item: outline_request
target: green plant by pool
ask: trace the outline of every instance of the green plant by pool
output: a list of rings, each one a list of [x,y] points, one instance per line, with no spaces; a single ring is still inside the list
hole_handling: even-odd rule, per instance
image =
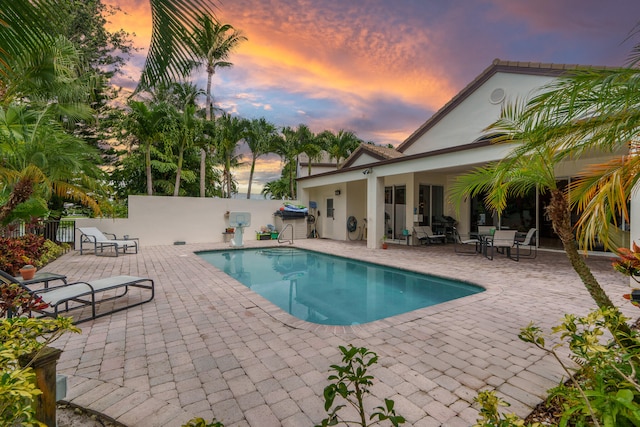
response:
[[[482,287],[464,282],[417,273],[341,257],[294,248],[261,248],[198,252],[199,256],[293,316],[309,322],[328,325],[355,325],[382,319],[484,291]]]

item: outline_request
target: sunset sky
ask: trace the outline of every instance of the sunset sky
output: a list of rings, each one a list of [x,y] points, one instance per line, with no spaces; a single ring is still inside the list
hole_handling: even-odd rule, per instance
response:
[[[634,43],[640,43],[640,36],[625,40],[640,20],[640,0],[630,0],[355,0],[226,0],[218,2],[217,19],[241,30],[248,39],[231,57],[234,67],[220,70],[214,80],[213,92],[218,106],[229,112],[247,118],[264,117],[278,126],[296,126],[305,122],[314,132],[345,129],[354,131],[360,138],[380,144],[399,144],[497,58],[514,61],[616,66],[624,65]],[[113,28],[121,28],[136,34],[135,44],[144,49],[128,62],[127,75],[118,79],[118,85],[134,87],[149,44],[151,19],[148,0],[102,0],[107,4],[119,5],[125,13],[111,18]],[[279,164],[264,160],[257,184],[279,178]],[[200,87],[205,88],[206,74],[204,70],[193,78]]]

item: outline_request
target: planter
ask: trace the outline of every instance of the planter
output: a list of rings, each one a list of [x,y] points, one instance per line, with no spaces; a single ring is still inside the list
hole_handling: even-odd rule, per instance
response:
[[[46,347],[34,358],[33,354],[21,356],[20,361],[21,366],[26,366],[33,358],[32,365],[36,375],[36,386],[43,392],[34,401],[36,419],[48,427],[55,427],[57,418],[56,413],[56,366],[62,352],[61,350],[51,347]]]
[[[386,249],[388,248],[388,244],[385,242],[383,243],[382,244],[382,249]]]
[[[26,268],[21,268],[19,271],[24,281],[25,280],[30,280],[34,278],[37,269],[34,267],[28,267]]]

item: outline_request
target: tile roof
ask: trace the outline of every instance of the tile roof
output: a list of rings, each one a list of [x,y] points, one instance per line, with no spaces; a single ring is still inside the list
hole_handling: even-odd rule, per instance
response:
[[[350,167],[355,161],[357,159],[366,153],[378,161],[383,160],[396,159],[405,155],[392,147],[380,146],[366,143],[362,143],[345,161],[339,168],[343,168]]]

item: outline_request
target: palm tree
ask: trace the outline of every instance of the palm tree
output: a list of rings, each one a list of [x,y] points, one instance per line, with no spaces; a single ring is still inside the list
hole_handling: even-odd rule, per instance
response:
[[[460,205],[466,197],[484,197],[485,205],[500,215],[505,208],[510,197],[524,196],[536,189],[544,193],[550,193],[551,199],[546,212],[551,219],[554,231],[558,234],[573,268],[579,275],[592,297],[599,307],[613,307],[613,304],[590,271],[584,259],[578,251],[578,245],[573,233],[571,222],[571,215],[568,198],[563,188],[558,187],[554,167],[557,163],[552,149],[541,149],[531,152],[522,148],[517,148],[501,161],[477,168],[469,173],[459,176],[451,188],[451,197],[454,204]]]
[[[629,220],[628,204],[632,191],[640,176],[640,159],[637,152],[640,147],[640,70],[630,67],[617,69],[577,71],[545,87],[542,93],[531,100],[515,121],[536,124],[523,129],[523,136],[535,135],[539,144],[552,147],[558,158],[578,158],[582,155],[597,152],[617,154],[612,160],[600,165],[593,165],[587,170],[581,171],[580,178],[574,181],[570,189],[572,205],[577,207],[581,214],[575,229],[582,247],[589,248],[597,241],[602,242],[611,249],[616,250],[611,231],[618,223],[620,217]]]
[[[166,104],[155,104],[150,107],[145,103],[141,101],[129,101],[129,107],[132,111],[127,117],[125,125],[129,132],[144,149],[145,157],[145,170],[147,185],[147,195],[153,195],[153,184],[151,155],[152,145],[158,141],[162,132],[161,128],[166,117],[169,109]]]
[[[216,131],[217,149],[217,155],[223,165],[223,181],[226,188],[226,197],[231,199],[232,191],[232,183],[231,168],[235,166],[239,165],[239,159],[235,152],[239,142],[242,140],[247,125],[246,121],[237,117],[225,113],[216,120],[217,127]]]
[[[178,157],[177,162],[175,183],[173,196],[178,196],[180,191],[181,176],[183,169],[183,162],[185,149],[193,145],[193,144],[202,130],[202,126],[195,114],[197,106],[193,105],[186,105],[181,112],[178,112],[172,125],[174,126],[174,132],[169,132],[175,134],[174,142],[177,143],[178,151]]]
[[[254,119],[249,122],[243,138],[251,151],[251,162],[250,173],[248,182],[247,199],[249,199],[251,195],[252,184],[257,158],[269,152],[274,140],[277,136],[277,131],[275,126],[267,121],[264,117],[259,119]]]
[[[542,192],[549,192],[551,197],[545,212],[551,219],[553,229],[559,237],[569,260],[573,268],[579,276],[592,298],[600,308],[617,309],[595,278],[581,255],[571,222],[571,206],[567,190],[558,187],[555,171],[559,163],[566,158],[566,153],[580,151],[580,147],[571,147],[566,130],[556,126],[542,117],[550,113],[546,110],[540,114],[533,114],[523,104],[505,105],[501,118],[486,130],[493,134],[495,142],[502,143],[515,142],[519,144],[501,161],[477,168],[470,173],[458,177],[451,190],[453,202],[459,205],[466,197],[484,196],[485,203],[499,214],[506,208],[508,198],[512,196],[522,196],[536,189]],[[629,332],[621,325],[622,333]],[[547,117],[557,114],[558,110]]]
[[[44,208],[52,194],[64,200],[74,200],[92,208],[95,213],[101,213],[99,201],[103,193],[100,183],[104,180],[104,175],[96,165],[100,161],[97,152],[83,141],[68,133],[59,121],[55,120],[57,113],[55,108],[31,110],[26,105],[0,108],[0,176],[5,185],[0,193],[0,199],[7,200],[0,208],[0,223],[12,220],[11,215],[18,206],[32,198],[38,199]]]
[[[266,199],[268,195],[273,199],[286,199],[289,195],[289,181],[284,179],[280,179],[275,181],[267,182],[264,186],[261,192]]]
[[[192,48],[195,54],[205,65],[207,74],[206,99],[206,116],[207,120],[211,120],[214,115],[214,106],[212,100],[212,80],[217,68],[227,68],[233,65],[228,59],[230,54],[239,44],[247,39],[242,33],[229,24],[221,24],[214,18],[205,14],[198,17],[197,23],[198,25],[194,28],[192,36],[193,44]],[[206,149],[202,147],[201,154],[201,166],[200,177],[201,197],[204,197],[205,177]]]
[[[193,31],[192,37],[194,45],[193,50],[197,57],[202,60],[206,68],[207,76],[206,99],[207,119],[211,119],[214,109],[212,101],[212,91],[211,93],[212,80],[217,68],[225,68],[232,67],[234,64],[228,61],[230,53],[242,42],[247,40],[240,30],[236,30],[231,24],[222,24],[209,15],[200,15],[197,20],[197,25]]]
[[[324,131],[321,135],[325,142],[327,151],[332,158],[336,159],[337,168],[340,168],[340,159],[345,159],[363,142],[352,132],[341,129],[335,135],[330,131]]]
[[[288,172],[289,191],[289,195],[292,199],[296,199],[296,193],[294,185],[297,166],[296,159],[300,152],[298,142],[299,140],[297,131],[288,126],[282,128],[280,136],[273,141],[273,146],[271,151],[281,156],[284,162],[291,167],[283,169]]]
[[[180,191],[181,176],[183,169],[184,153],[187,148],[192,146],[202,133],[203,127],[201,122],[196,116],[197,107],[196,103],[197,99],[202,93],[196,86],[190,83],[176,83],[161,85],[153,94],[156,102],[167,103],[172,107],[167,110],[166,127],[171,139],[177,147],[178,151],[178,158],[176,164],[176,175],[173,196],[178,196]]]

